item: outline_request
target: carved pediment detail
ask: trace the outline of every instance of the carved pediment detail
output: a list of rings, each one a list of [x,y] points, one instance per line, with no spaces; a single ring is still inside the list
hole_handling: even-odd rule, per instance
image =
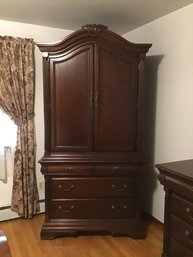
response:
[[[87,25],[83,25],[82,28],[84,30],[88,32],[94,32],[99,33],[103,30],[107,30],[108,28],[108,27],[101,24],[85,24]]]

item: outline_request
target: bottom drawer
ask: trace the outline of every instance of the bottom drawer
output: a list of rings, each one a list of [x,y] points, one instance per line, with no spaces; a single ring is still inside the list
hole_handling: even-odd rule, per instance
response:
[[[171,238],[170,241],[169,251],[169,255],[167,256],[174,257],[191,257],[193,256],[193,252],[188,249],[181,244],[177,241],[175,239]]]
[[[115,199],[117,200],[109,199],[81,199],[83,200],[77,199],[71,200],[51,200],[50,217],[52,219],[104,219],[108,218],[109,219],[121,219],[119,218],[126,219],[133,218],[135,215],[135,205],[133,199]]]

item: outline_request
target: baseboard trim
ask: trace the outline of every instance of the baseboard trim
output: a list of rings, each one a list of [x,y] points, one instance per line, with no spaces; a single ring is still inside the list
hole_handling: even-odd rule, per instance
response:
[[[1,208],[0,206],[0,211],[3,210],[10,209],[10,206],[2,206]]]
[[[11,206],[1,206],[0,209],[0,221],[4,221],[14,219],[21,218],[17,213],[12,211],[11,208]],[[45,201],[46,200],[42,199],[40,201],[39,199],[40,207],[40,212],[38,213],[44,213],[45,211]]]

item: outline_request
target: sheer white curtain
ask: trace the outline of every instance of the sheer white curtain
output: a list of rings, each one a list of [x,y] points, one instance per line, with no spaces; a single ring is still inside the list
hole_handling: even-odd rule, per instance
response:
[[[0,110],[0,180],[4,182],[4,183],[8,183],[7,182],[8,177],[13,175],[14,163],[14,153],[16,144],[17,132],[17,127],[7,114],[1,109]]]

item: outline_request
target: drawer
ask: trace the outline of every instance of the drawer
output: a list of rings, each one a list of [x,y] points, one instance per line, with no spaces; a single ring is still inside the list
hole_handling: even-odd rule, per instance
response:
[[[170,177],[166,177],[165,185],[171,189],[172,190],[187,198],[191,200],[193,200],[193,186],[180,181]]]
[[[184,222],[178,218],[172,216],[171,221],[171,235],[177,240],[192,251],[193,251],[193,227],[188,224],[189,223]]]
[[[117,176],[121,175],[130,176],[136,176],[140,170],[142,170],[143,169],[138,167],[140,166],[134,165],[118,164],[114,163],[116,164],[98,164],[94,166],[94,171],[96,176],[98,175]]]
[[[171,198],[171,212],[182,219],[186,221],[192,225],[193,225],[193,203],[178,196],[173,194]]]
[[[51,198],[128,198],[134,196],[135,188],[135,178],[105,178],[107,177],[101,178],[62,178],[52,177],[51,182]]]
[[[135,205],[133,199],[116,199],[118,200],[112,199],[85,199],[71,199],[67,200],[51,200],[51,209],[50,213],[51,219],[121,219],[119,218],[127,219],[135,217]]]
[[[65,173],[65,175],[67,175],[69,174],[70,176],[74,174],[77,175],[77,174],[86,175],[84,174],[89,175],[93,173],[93,165],[89,164],[79,164],[70,163],[66,164],[59,164],[49,165],[47,168],[49,174],[58,174]]]
[[[167,256],[174,257],[191,257],[193,256],[193,252],[187,248],[185,247],[177,241],[175,239],[171,238],[170,241],[169,251],[169,255]]]

